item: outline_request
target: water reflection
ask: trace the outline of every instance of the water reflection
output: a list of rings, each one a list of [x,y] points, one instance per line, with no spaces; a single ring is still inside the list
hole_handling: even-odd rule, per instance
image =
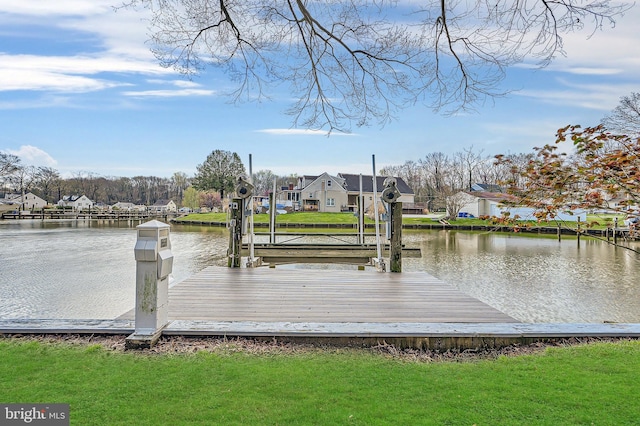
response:
[[[519,320],[526,322],[640,322],[640,289],[635,278],[640,271],[639,257],[626,250],[613,248],[601,242],[583,240],[578,248],[575,240],[564,239],[561,244],[553,238],[538,238],[488,233],[465,233],[449,231],[404,231],[404,241],[408,246],[421,247],[423,258],[403,258],[403,271],[425,271]],[[135,297],[135,263],[133,252],[136,237],[135,226],[139,223],[84,221],[0,221],[0,317],[8,318],[112,318],[132,308]],[[209,265],[226,266],[227,229],[214,227],[173,226],[171,237],[174,255],[174,282],[178,282]]]
[[[615,248],[594,240],[582,240],[579,247],[576,240],[565,240],[561,243],[552,238],[533,237],[486,233],[464,233],[449,231],[439,231],[427,236],[423,233],[405,233],[406,244],[418,244],[422,249],[422,259],[404,259],[405,270],[423,270],[457,287],[466,293],[483,301],[524,322],[640,322],[640,289],[635,278],[640,270],[639,257],[627,250]]]

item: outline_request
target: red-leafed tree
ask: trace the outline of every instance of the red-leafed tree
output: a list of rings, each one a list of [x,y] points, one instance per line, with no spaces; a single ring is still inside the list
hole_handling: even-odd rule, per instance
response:
[[[602,210],[635,214],[640,202],[640,139],[608,132],[603,125],[593,127],[568,126],[558,130],[555,144],[548,144],[541,148],[536,148],[537,154],[523,169],[514,165],[513,174],[521,178],[520,185],[516,185],[514,180],[505,182],[508,192],[516,196],[519,204],[535,207],[538,220],[549,220],[560,212],[580,210]],[[568,154],[559,150],[568,140],[573,144],[574,153]],[[497,164],[508,165],[510,160],[503,156],[497,156]]]

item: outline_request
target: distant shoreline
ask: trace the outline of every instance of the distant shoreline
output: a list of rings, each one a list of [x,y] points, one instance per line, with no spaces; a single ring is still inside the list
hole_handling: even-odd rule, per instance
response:
[[[402,228],[408,230],[444,230],[489,232],[508,233],[519,233],[553,235],[561,234],[567,236],[577,236],[576,230],[566,228],[548,227],[533,227],[509,225],[468,225],[444,224],[437,222],[433,223],[407,224],[403,224]],[[276,223],[276,228],[285,229],[350,229],[357,230],[357,224],[343,223],[290,223]],[[171,223],[177,225],[205,226],[216,227],[227,227],[227,222],[211,221],[185,220],[178,220],[172,219]],[[579,235],[607,238],[607,229],[582,229]],[[254,228],[269,228],[269,223],[254,223]],[[365,229],[375,229],[375,224],[365,224]]]

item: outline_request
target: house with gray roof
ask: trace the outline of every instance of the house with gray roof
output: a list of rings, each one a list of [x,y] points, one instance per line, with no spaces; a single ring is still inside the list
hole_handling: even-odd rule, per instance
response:
[[[94,206],[94,202],[84,195],[67,195],[57,202],[58,206],[65,208],[70,208],[76,211],[89,210]]]
[[[362,182],[362,193],[364,197],[364,211],[367,211],[374,202],[373,175],[366,175],[339,173],[338,177],[344,179],[347,196],[347,211],[358,211],[358,197],[360,193],[360,182]],[[415,200],[415,195],[413,189],[401,178],[395,177],[397,182],[396,186],[401,195],[397,201],[406,204],[413,204]],[[379,197],[384,188],[384,182],[387,176],[376,176],[376,187]]]

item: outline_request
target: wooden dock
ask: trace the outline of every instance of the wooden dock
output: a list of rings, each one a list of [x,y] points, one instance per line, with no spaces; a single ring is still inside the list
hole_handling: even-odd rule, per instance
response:
[[[425,273],[381,273],[370,271],[315,270],[278,268],[237,269],[217,267],[210,267],[169,289],[169,323],[162,331],[162,335],[237,337],[319,342],[342,345],[372,346],[382,342],[400,347],[425,348],[440,350],[485,348],[569,338],[598,337],[621,337],[640,338],[640,324],[523,324],[489,306],[460,292],[453,287]],[[74,319],[0,319],[0,335],[25,334],[131,334],[134,330],[134,310],[112,320]]]
[[[246,269],[209,267],[169,289],[169,320],[246,321],[271,322],[293,322],[400,323],[404,322],[421,323],[508,323],[516,320],[479,301],[426,273],[380,273],[373,271],[266,268],[250,268]],[[119,319],[133,319],[133,310],[124,315]]]

